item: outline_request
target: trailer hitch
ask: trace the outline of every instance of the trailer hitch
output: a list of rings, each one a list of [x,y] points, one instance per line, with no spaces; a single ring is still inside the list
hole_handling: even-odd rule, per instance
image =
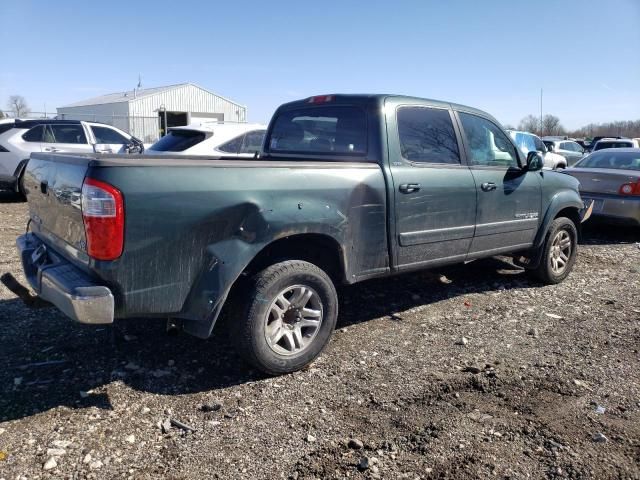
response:
[[[12,274],[7,272],[0,276],[0,282],[8,289],[21,299],[26,306],[34,309],[50,307],[52,306],[52,304],[33,294],[15,278]]]

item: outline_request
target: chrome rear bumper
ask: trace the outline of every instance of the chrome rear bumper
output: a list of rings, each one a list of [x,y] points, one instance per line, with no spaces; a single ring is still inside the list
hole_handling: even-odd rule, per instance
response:
[[[21,258],[25,275],[30,285],[40,298],[51,303],[73,320],[87,324],[109,324],[114,322],[114,296],[108,287],[98,284],[85,273],[49,248],[31,232],[19,237],[16,242]]]

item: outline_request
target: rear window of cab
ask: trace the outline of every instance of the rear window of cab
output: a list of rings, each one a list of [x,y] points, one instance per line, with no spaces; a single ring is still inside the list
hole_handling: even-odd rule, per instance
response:
[[[367,121],[365,111],[359,107],[351,106],[310,106],[283,111],[277,116],[273,124],[267,144],[270,152],[275,153],[307,154],[320,155],[353,155],[362,156],[367,153]]]

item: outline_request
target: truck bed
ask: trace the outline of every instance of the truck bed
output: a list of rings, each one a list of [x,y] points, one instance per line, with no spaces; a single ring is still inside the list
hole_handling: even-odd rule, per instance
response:
[[[387,243],[386,192],[381,168],[376,163],[317,161],[246,160],[204,157],[62,155],[34,154],[27,167],[25,186],[30,207],[31,228],[37,237],[84,272],[95,276],[114,293],[116,318],[143,316],[175,316],[203,322],[226,295],[230,286],[260,250],[276,240],[292,235],[306,234],[323,235],[341,247],[346,283],[384,272],[389,268]],[[123,193],[125,214],[124,250],[121,257],[113,261],[95,260],[87,255],[79,193],[85,177],[108,183]]]

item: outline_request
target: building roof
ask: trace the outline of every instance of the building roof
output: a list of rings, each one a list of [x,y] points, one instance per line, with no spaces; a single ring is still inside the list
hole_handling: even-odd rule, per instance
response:
[[[135,89],[127,91],[108,94],[103,95],[84,100],[69,104],[59,108],[77,107],[95,105],[129,102],[137,100],[141,98],[146,97],[176,89],[189,86],[193,86],[225,100],[235,105],[244,106],[207,90],[195,84],[190,82],[164,86],[139,89]]]

